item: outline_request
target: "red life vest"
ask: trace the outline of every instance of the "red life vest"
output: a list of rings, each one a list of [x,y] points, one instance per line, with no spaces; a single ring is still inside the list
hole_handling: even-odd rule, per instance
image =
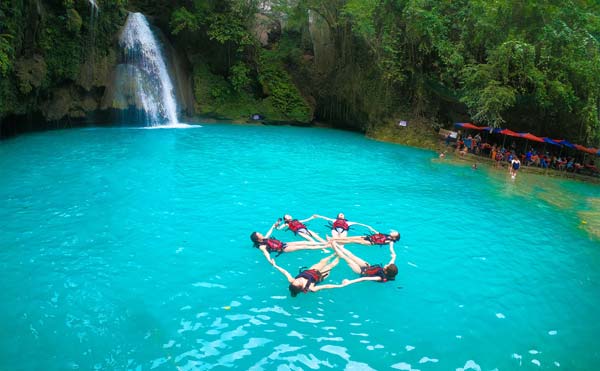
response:
[[[292,232],[297,233],[298,230],[303,229],[307,229],[307,228],[304,224],[300,222],[296,219],[292,220],[293,221],[288,222],[288,227]]]
[[[269,238],[264,241],[266,245],[267,251],[272,252],[282,252],[285,248],[285,244],[282,242],[274,238]]]
[[[339,228],[345,231],[347,231],[349,230],[349,226],[346,220],[344,219],[336,219],[332,226],[332,229],[337,229]]]
[[[369,236],[369,242],[370,240],[371,244],[378,245],[383,245],[387,243],[388,241],[388,235],[380,233],[378,233]]]
[[[363,269],[361,275],[365,277],[380,277],[381,279],[380,283],[381,282],[385,282],[388,280],[385,274],[383,267],[380,266],[382,265],[371,265],[364,268]]]

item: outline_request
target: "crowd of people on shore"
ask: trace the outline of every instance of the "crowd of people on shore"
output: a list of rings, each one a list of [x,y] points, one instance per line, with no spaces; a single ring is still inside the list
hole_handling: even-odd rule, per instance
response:
[[[289,214],[284,215],[283,219],[278,219],[264,235],[259,232],[252,232],[250,238],[256,248],[260,250],[271,265],[285,276],[289,284],[289,290],[292,297],[300,293],[314,292],[325,289],[340,288],[356,283],[366,281],[386,282],[394,280],[398,272],[395,262],[396,256],[394,248],[394,243],[400,240],[400,234],[396,231],[392,231],[388,234],[381,233],[366,224],[348,221],[343,213],[339,213],[335,219],[315,214],[304,220],[293,219]],[[321,250],[328,252],[333,249],[333,253],[323,258],[308,268],[300,270],[298,274],[294,276],[276,263],[275,258],[282,254],[302,250]],[[386,265],[377,264],[373,265],[357,256],[344,246],[348,244],[389,246],[390,258]],[[337,284],[321,284],[329,275],[331,270],[338,265],[340,259],[345,261],[350,268],[359,277],[351,279],[345,279]],[[309,229],[305,223],[316,218],[328,220],[331,234],[324,239],[314,231]],[[274,230],[288,230],[304,240],[298,241],[284,242],[272,236]],[[370,233],[362,235],[348,236],[349,229],[355,226],[360,226],[367,229]]]
[[[543,169],[553,169],[557,171],[562,171],[581,174],[600,176],[600,171],[596,165],[593,157],[584,163],[583,159],[572,156],[562,154],[562,151],[557,154],[553,151],[543,151],[530,146],[523,151],[518,151],[516,142],[513,140],[508,148],[503,145],[493,144],[483,141],[481,135],[477,132],[475,136],[469,134],[465,136],[459,131],[456,139],[452,138],[449,134],[445,139],[446,146],[454,146],[456,151],[460,155],[473,154],[491,158],[494,162],[496,167],[501,167],[508,166],[511,176],[515,176],[521,165],[529,167],[535,167]]]

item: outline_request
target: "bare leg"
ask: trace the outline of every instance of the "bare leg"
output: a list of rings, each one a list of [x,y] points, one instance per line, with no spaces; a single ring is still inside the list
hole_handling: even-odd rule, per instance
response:
[[[371,245],[371,243],[370,242],[365,240],[364,237],[360,236],[350,236],[352,237],[336,238],[332,239],[339,244],[356,243],[366,245]]]
[[[362,268],[369,265],[368,263],[354,255],[342,246],[332,242],[332,247],[338,256],[346,261],[349,267],[357,274],[361,274]]]
[[[323,243],[327,242],[316,233],[312,231],[309,230],[308,233],[299,233],[302,237],[310,241],[313,241],[313,243],[315,239]]]
[[[345,230],[341,232],[339,232],[335,229],[332,229],[331,234],[332,232],[332,237],[335,239],[340,239],[347,238],[347,231]]]
[[[321,274],[322,280],[329,276],[330,271],[339,263],[339,257],[335,256],[337,257],[332,261],[319,270]]]
[[[315,239],[321,242],[320,243],[327,244],[327,241],[324,240],[317,234],[315,232],[309,231],[309,233],[305,233],[301,232],[297,234],[299,235],[307,240],[311,243],[319,243],[314,240]],[[329,252],[329,250],[327,250],[327,246],[323,246],[320,248],[322,248],[324,252]]]
[[[287,247],[292,247],[315,246],[321,247],[321,248],[330,246],[328,244],[328,243],[317,242],[301,241],[294,241],[290,242],[286,242]]]
[[[310,235],[310,234],[300,232],[300,233],[297,234],[311,243],[316,243],[316,242]]]
[[[313,244],[294,245],[290,245],[288,244],[285,249],[285,252],[292,252],[302,250],[322,250],[327,248],[328,246],[321,244],[317,244],[311,245]]]
[[[325,269],[323,268],[330,262],[328,261],[334,258],[338,258],[336,254],[332,254],[322,259],[317,263],[310,267],[310,269],[313,269],[321,271]]]

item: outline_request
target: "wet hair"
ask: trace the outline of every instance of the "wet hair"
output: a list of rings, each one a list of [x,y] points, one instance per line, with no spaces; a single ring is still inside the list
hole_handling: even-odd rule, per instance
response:
[[[251,241],[254,243],[254,247],[258,247],[260,244],[260,242],[258,236],[258,232],[252,232],[250,236]]]
[[[291,283],[289,286],[289,290],[292,297],[296,297],[298,294],[299,293],[303,291],[303,289],[299,287],[294,285]]]
[[[389,236],[395,241],[399,241],[401,237],[399,232],[395,231],[391,231]],[[395,238],[394,239],[394,234],[397,234],[397,237]]]
[[[384,268],[384,273],[387,279],[392,280],[394,280],[398,272],[398,269],[396,265],[392,263],[385,267]]]

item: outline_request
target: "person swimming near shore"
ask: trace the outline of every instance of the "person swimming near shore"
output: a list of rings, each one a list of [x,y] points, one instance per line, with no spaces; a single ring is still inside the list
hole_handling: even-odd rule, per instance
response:
[[[519,159],[515,156],[511,161],[511,165],[509,167],[509,172],[511,176],[512,179],[515,179],[518,171],[520,167],[521,163]]]
[[[281,229],[287,228],[295,234],[300,236],[309,241],[315,242],[315,239],[321,242],[327,242],[314,232],[309,230],[305,223],[315,218],[312,216],[309,218],[302,220],[294,219],[290,214],[285,214],[283,218],[283,224],[277,227],[278,230],[283,230]]]
[[[354,225],[362,226],[368,228],[372,230],[372,228],[368,225],[356,222],[351,222],[345,219],[344,213],[339,213],[335,219],[330,218],[323,216],[315,214],[312,218],[320,218],[331,222],[330,226],[331,228],[332,237],[336,238],[347,237],[347,233],[350,227]]]
[[[335,240],[331,240],[331,246],[339,257],[344,260],[353,271],[362,277],[355,279],[341,281],[347,285],[364,281],[371,281],[386,282],[392,280],[394,280],[399,270],[395,264],[396,255],[392,245],[390,248],[391,257],[389,263],[383,266],[379,265],[372,265],[353,254],[344,247],[338,244]]]
[[[274,259],[271,260],[271,264],[285,276],[289,283],[289,290],[292,297],[296,297],[300,293],[316,292],[320,290],[327,289],[340,288],[345,286],[345,284],[331,284],[317,285],[329,276],[330,272],[339,262],[339,258],[335,253],[322,259],[317,263],[307,269],[302,270],[294,277],[285,269],[277,265]]]

